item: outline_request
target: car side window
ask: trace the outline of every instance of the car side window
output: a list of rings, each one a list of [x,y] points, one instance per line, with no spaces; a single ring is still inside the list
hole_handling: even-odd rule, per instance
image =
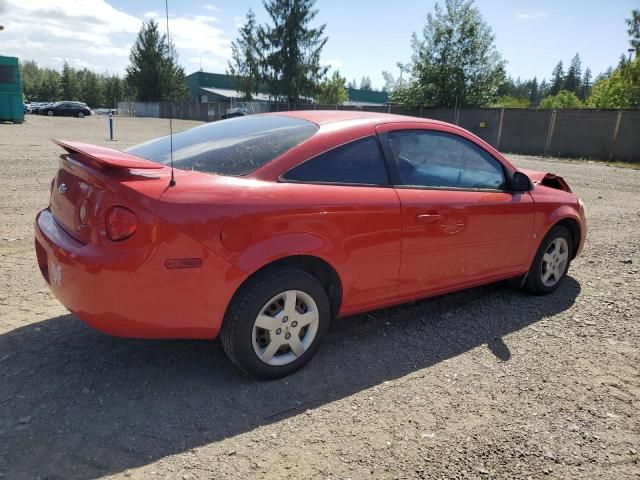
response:
[[[389,143],[395,159],[401,183],[408,186],[417,186],[439,188],[483,189],[504,189],[507,185],[503,167],[498,160],[480,147],[465,139],[452,134],[436,131],[413,130],[409,131],[393,131],[388,134]]]
[[[299,165],[286,173],[281,177],[285,180],[314,183],[327,183],[373,185],[389,185],[389,178],[384,158],[376,137],[367,137],[337,147],[329,151],[319,155]]]

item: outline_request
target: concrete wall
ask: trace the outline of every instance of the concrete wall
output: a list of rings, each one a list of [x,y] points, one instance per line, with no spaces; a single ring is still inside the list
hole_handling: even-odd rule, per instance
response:
[[[611,151],[615,126],[618,113],[614,111],[584,110],[557,110],[556,116],[547,154],[551,156],[564,157],[578,157],[608,159]]]
[[[457,124],[481,138],[494,147],[498,145],[498,136],[500,131],[501,117],[502,111],[499,109],[460,109]]]
[[[533,155],[537,155],[544,154],[551,120],[553,111],[549,110],[537,110],[505,109],[504,111],[502,131],[499,145],[495,146],[500,150],[506,152]]]
[[[421,116],[456,124],[470,131],[501,151],[520,154],[612,160],[640,163],[640,110],[623,110],[565,109],[556,111],[540,109],[429,109],[423,109]]]
[[[634,111],[620,111],[620,122],[615,141],[613,145],[611,158],[631,162],[640,162],[640,110]]]

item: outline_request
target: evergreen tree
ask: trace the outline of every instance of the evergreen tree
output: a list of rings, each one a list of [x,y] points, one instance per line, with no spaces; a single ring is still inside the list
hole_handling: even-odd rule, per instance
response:
[[[339,71],[335,71],[331,77],[326,79],[320,84],[318,89],[319,91],[317,98],[318,103],[325,105],[340,105],[348,100],[348,91],[346,87],[346,79],[340,75]]]
[[[396,83],[397,83],[395,79],[391,73],[387,71],[382,71],[382,75],[385,82],[383,86],[382,91],[386,92],[390,92],[394,90],[396,87]]]
[[[23,94],[26,100],[37,100],[38,92],[38,87],[41,81],[42,73],[35,61],[26,61],[21,63],[21,75],[23,87]]]
[[[564,89],[574,93],[579,96],[581,91],[580,86],[582,77],[581,60],[579,54],[576,53],[572,60],[566,75],[564,82]]]
[[[324,35],[325,25],[314,27],[310,26],[319,11],[315,7],[316,0],[264,0],[263,4],[272,24],[259,28],[259,35],[264,53],[263,70],[266,74],[271,94],[276,98],[286,98],[289,104],[294,104],[304,97],[313,97],[320,81],[326,73],[328,68],[320,65],[320,54],[327,40]]]
[[[103,83],[104,99],[104,106],[111,108],[117,108],[117,102],[124,100],[124,81],[118,76],[113,75],[111,76],[105,76]]]
[[[95,108],[102,107],[104,104],[104,100],[102,86],[97,75],[93,71],[85,70],[82,75],[80,99],[90,107]]]
[[[42,101],[58,101],[61,97],[61,81],[60,74],[56,71],[52,69],[44,69],[42,72],[37,90],[36,99]]]
[[[549,95],[550,91],[550,87],[549,84],[546,79],[543,79],[540,83],[538,88],[539,92],[538,94],[538,98],[541,99]]]
[[[130,64],[126,70],[126,76],[127,82],[135,93],[135,98],[139,101],[150,102],[170,99],[177,100],[184,99],[187,93],[184,77],[184,70],[178,65],[175,50],[167,41],[166,36],[160,34],[157,22],[151,20],[144,23],[131,50],[130,57]]]
[[[233,41],[231,45],[232,51],[232,59],[228,63],[227,73],[235,78],[237,88],[243,95],[246,99],[251,100],[253,94],[258,94],[261,81],[260,58],[260,52],[258,43],[256,19],[253,10],[249,9],[246,18],[246,22],[238,31],[239,35],[237,39]]]
[[[590,68],[587,68],[584,73],[581,83],[580,93],[579,97],[583,102],[589,97],[591,93],[592,83],[592,74]]]
[[[423,105],[449,107],[475,107],[489,104],[496,100],[498,88],[504,78],[504,63],[494,44],[494,37],[490,28],[474,5],[472,0],[445,0],[444,8],[436,4],[434,14],[429,13],[421,38],[414,34],[412,38],[413,54],[410,68],[411,80],[403,95],[394,95],[398,100],[411,105]]]
[[[363,77],[360,83],[360,87],[359,88],[363,90],[372,90],[372,82],[370,78],[371,77],[365,76],[367,77]]]
[[[540,99],[538,84],[537,77],[534,77],[530,84],[529,99],[529,103],[531,107],[536,107],[539,105]]]
[[[564,89],[564,79],[565,75],[564,74],[563,63],[564,62],[560,61],[553,70],[551,83],[550,90],[550,95],[556,95],[560,91]]]
[[[62,73],[60,77],[60,87],[63,100],[78,100],[80,91],[77,75],[76,71],[65,61],[63,65]]]
[[[633,48],[635,48],[636,58],[637,58],[640,52],[640,10],[634,9],[631,13],[632,15],[630,19],[625,20],[629,28],[628,28],[627,32],[630,37],[630,43]]]

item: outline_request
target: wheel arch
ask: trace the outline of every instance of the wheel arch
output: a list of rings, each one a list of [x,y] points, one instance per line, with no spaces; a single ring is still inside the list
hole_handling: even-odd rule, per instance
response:
[[[567,216],[556,220],[555,222],[551,223],[544,236],[543,237],[547,235],[551,230],[557,226],[562,226],[566,228],[569,232],[571,236],[572,240],[572,255],[571,259],[576,258],[580,247],[581,238],[581,229],[580,222],[572,216]]]
[[[233,296],[234,298],[247,284],[250,281],[267,270],[285,266],[294,267],[304,271],[315,277],[323,286],[329,300],[332,318],[338,314],[342,300],[342,283],[339,275],[336,269],[327,261],[317,256],[304,254],[286,256],[273,260],[260,267],[247,276],[237,289]],[[231,305],[233,299],[229,304],[227,308]]]

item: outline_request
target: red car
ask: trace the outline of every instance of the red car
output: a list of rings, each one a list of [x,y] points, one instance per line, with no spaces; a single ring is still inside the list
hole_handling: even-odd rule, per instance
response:
[[[517,169],[492,147],[460,127],[432,120],[381,114],[338,111],[303,111],[242,117],[208,124],[121,151],[73,142],[57,142],[66,150],[51,186],[50,206],[38,214],[35,227],[35,245],[39,266],[57,299],[79,318],[102,332],[123,337],[213,339],[219,335],[227,355],[244,371],[261,378],[278,378],[301,368],[315,352],[332,319],[510,278],[536,294],[554,292],[585,243],[586,228],[583,205],[560,176]],[[171,181],[171,158],[175,166],[175,185]]]

